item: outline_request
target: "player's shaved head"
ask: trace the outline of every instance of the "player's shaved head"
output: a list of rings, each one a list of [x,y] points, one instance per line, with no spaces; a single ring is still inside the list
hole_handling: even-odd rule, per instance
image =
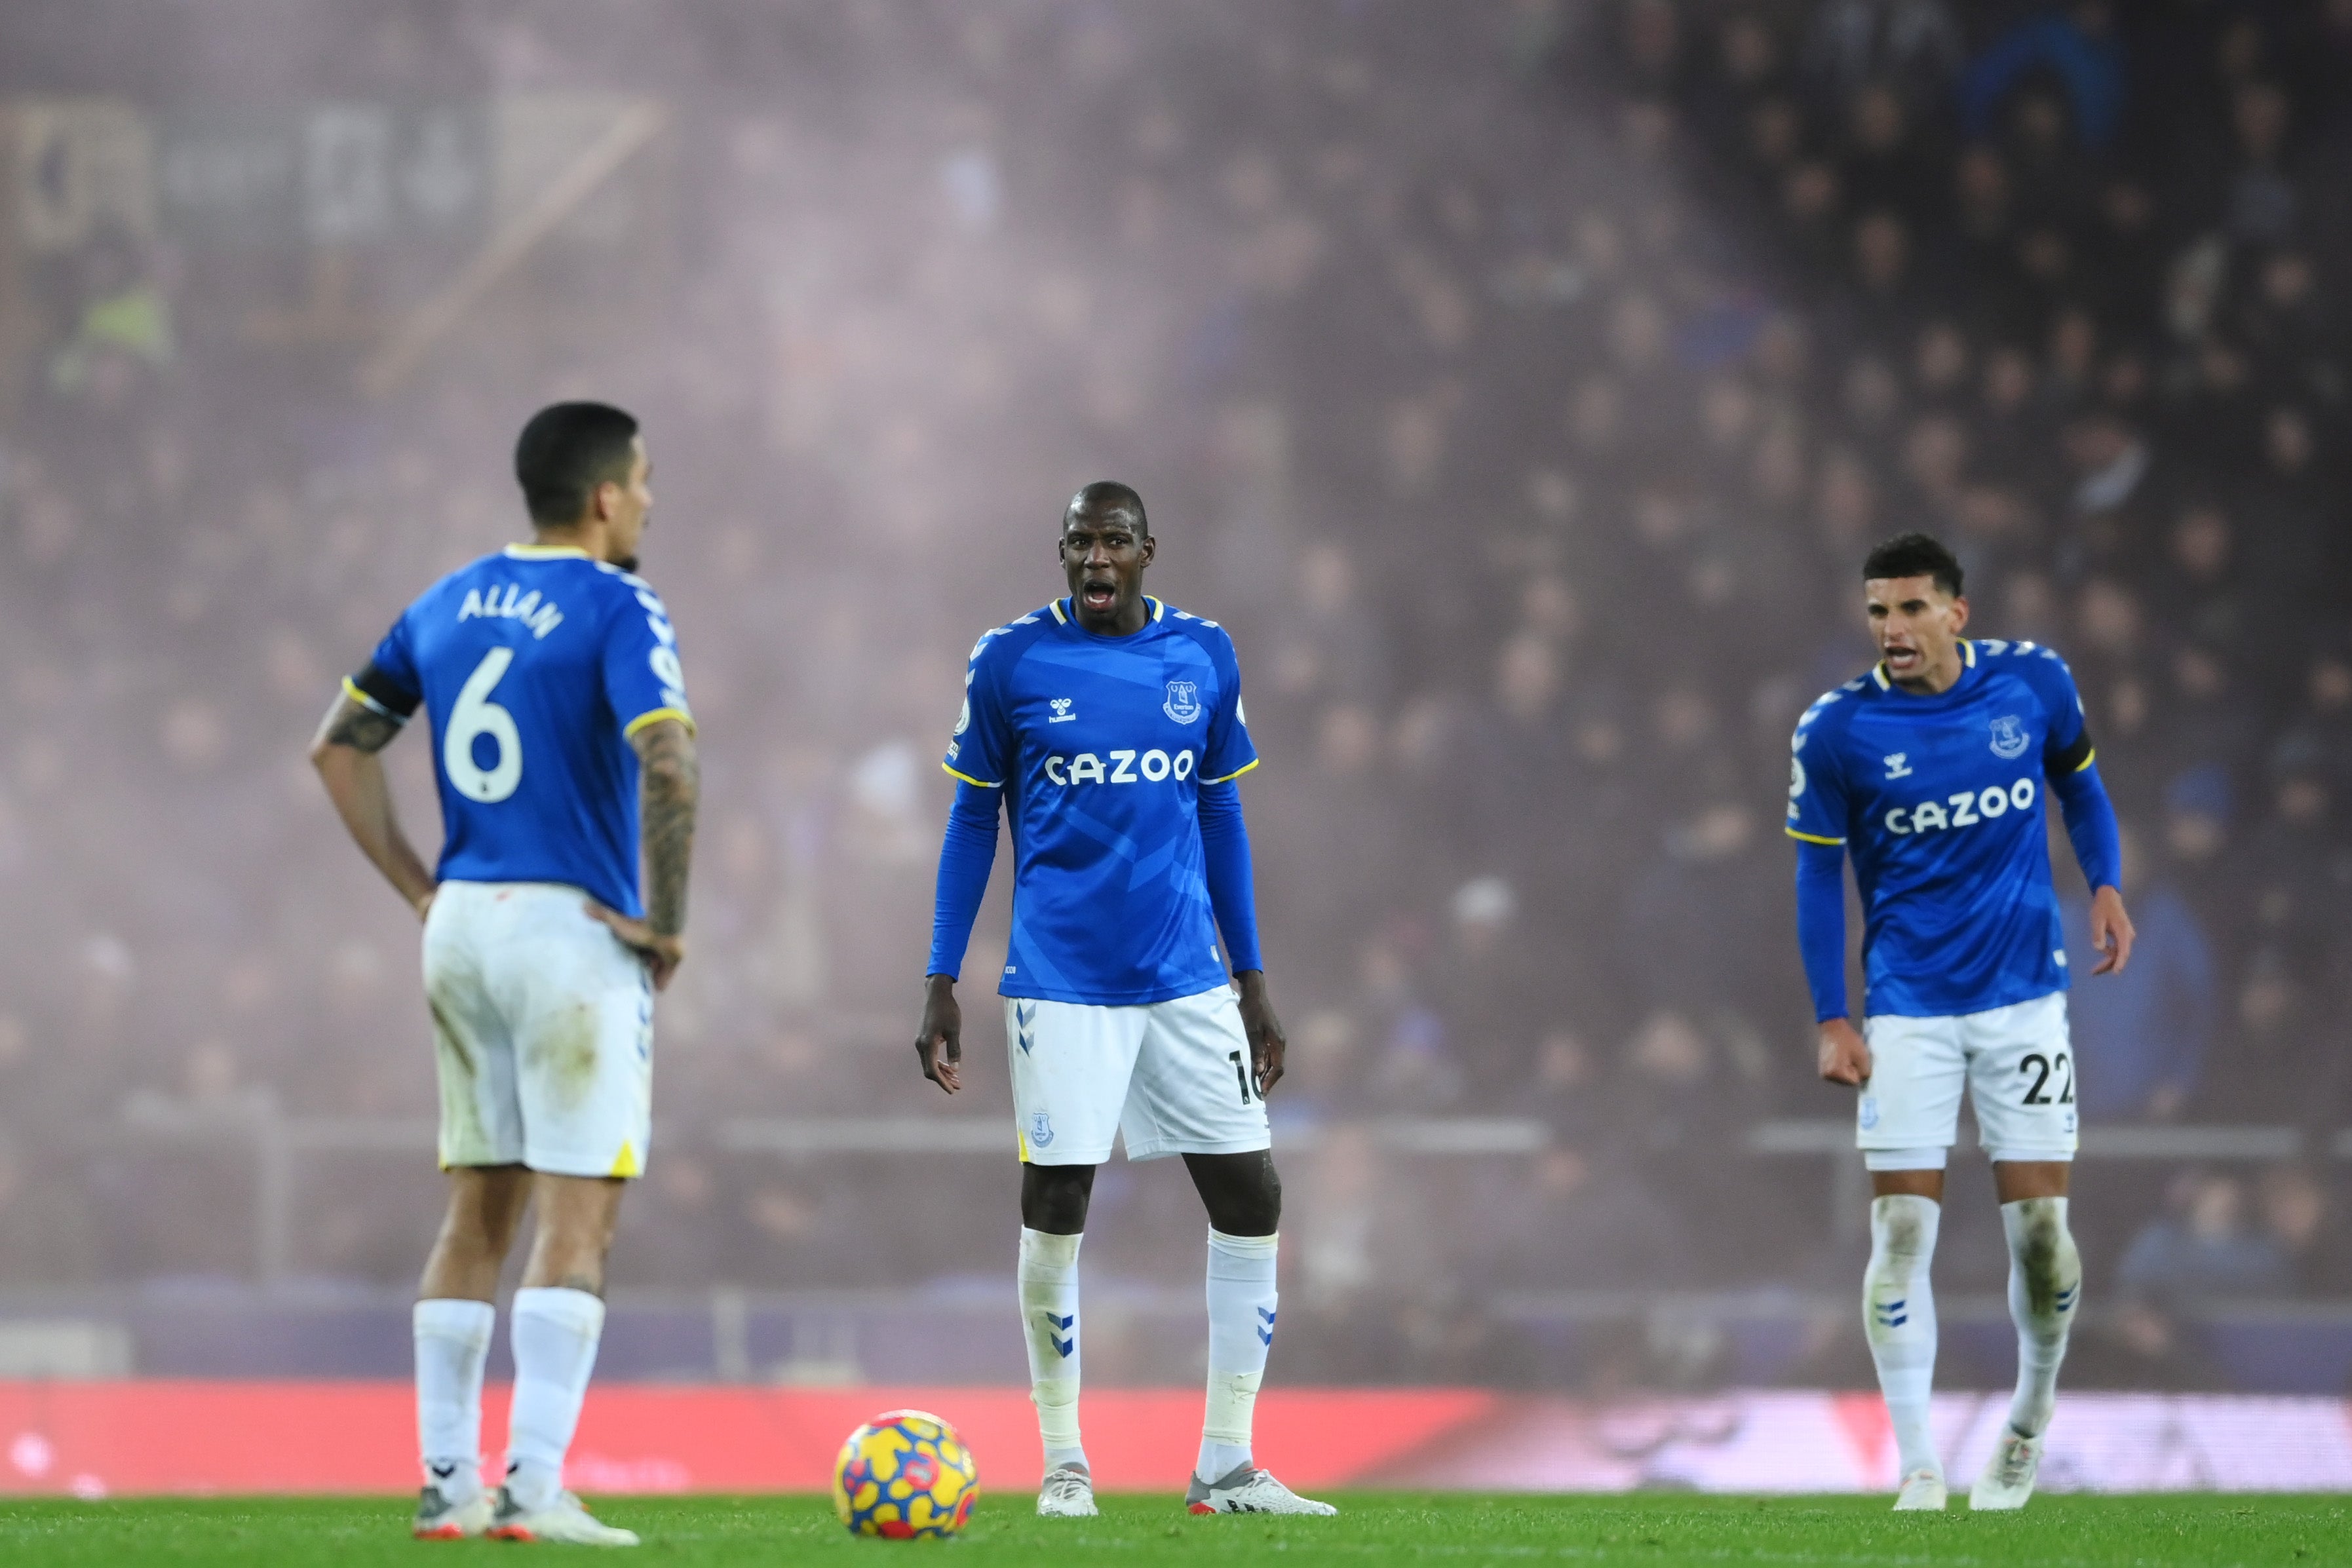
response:
[[[1129,486],[1117,481],[1098,480],[1083,486],[1071,499],[1065,512],[1065,528],[1074,519],[1100,522],[1122,516],[1140,538],[1151,537],[1140,495]]]
[[[640,429],[636,418],[619,408],[599,402],[568,402],[544,407],[527,423],[515,450],[515,471],[532,520],[542,527],[560,528],[578,522],[588,508],[591,497],[598,486],[609,482],[627,484],[635,456],[633,444]]]
[[[1861,577],[1866,581],[1928,577],[1942,592],[1956,599],[1963,595],[1963,569],[1955,555],[1941,542],[1926,534],[1914,531],[1896,536],[1874,547],[1866,559]]]

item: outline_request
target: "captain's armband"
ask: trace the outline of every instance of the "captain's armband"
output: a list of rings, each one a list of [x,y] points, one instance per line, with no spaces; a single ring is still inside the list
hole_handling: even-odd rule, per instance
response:
[[[2088,766],[2096,755],[2086,724],[2071,745],[2053,752],[2044,752],[2044,773],[2052,779],[2061,779],[2080,771]]]

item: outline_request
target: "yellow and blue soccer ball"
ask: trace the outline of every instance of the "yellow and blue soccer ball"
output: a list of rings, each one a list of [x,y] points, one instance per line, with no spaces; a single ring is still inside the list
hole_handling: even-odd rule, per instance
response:
[[[852,1533],[898,1540],[948,1537],[960,1531],[968,1521],[979,1498],[976,1461],[950,1425],[935,1416],[917,1410],[898,1410],[878,1416],[849,1435],[836,1459],[833,1491],[838,1518]]]

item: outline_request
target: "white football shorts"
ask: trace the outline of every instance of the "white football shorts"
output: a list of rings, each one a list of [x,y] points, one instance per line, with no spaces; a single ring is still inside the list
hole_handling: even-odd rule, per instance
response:
[[[536,883],[495,883],[442,882],[425,921],[424,976],[436,1030],[441,1104],[439,1157],[442,1167],[518,1165],[549,1174],[593,1177],[642,1175],[649,1145],[653,993],[645,965],[609,929],[584,912],[588,895],[574,886]]]
[[[1130,1161],[1182,1154],[1229,1154],[1267,1149],[1271,1144],[1267,1114],[1255,1085],[1250,1050],[1234,990],[1222,987],[1189,997],[1137,1006],[1093,1006],[1029,998],[1004,998],[1020,1156],[1024,1163],[1045,1166],[1093,1166],[1107,1162],[1118,1134]]]
[[[1874,1068],[1857,1098],[1858,1145],[1872,1170],[1941,1169],[1957,1137],[1958,1112],[1964,1083],[1973,1104],[1980,1143],[1992,1161],[2071,1161],[2078,1142],[2075,1075],[2063,991],[1969,1015],[1930,1018],[1877,1016],[1865,1019],[1864,1032]]]

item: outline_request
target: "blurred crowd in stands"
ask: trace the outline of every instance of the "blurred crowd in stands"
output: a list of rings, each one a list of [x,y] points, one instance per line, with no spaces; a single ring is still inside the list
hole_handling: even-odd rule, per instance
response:
[[[414,387],[372,404],[349,387],[352,347],[398,311],[390,295],[307,338],[215,299],[225,272],[168,235],[120,235],[0,274],[18,382],[1,423],[1,865],[19,896],[0,976],[0,1286],[249,1270],[253,1161],[234,1130],[277,1118],[429,1118],[435,1106],[410,929],[338,831],[301,759],[335,682],[429,577],[517,534],[504,443],[545,396],[610,395],[646,416],[660,500],[646,560],[679,622],[707,766],[691,962],[662,1006],[658,1148],[615,1259],[624,1285],[887,1286],[1003,1270],[1013,1220],[1010,1158],[757,1153],[748,1121],[943,1113],[908,1051],[946,788],[935,768],[971,637],[1057,592],[1045,542],[1067,490],[1108,474],[1139,486],[1161,541],[1160,592],[1234,631],[1264,767],[1245,783],[1271,977],[1292,1037],[1276,1125],[1315,1142],[1286,1161],[1300,1362],[1331,1376],[1497,1376],[1514,1294],[1781,1284],[1847,1293],[1867,1238],[1828,1224],[1826,1161],[1750,1151],[1759,1123],[1851,1114],[1815,1080],[1780,814],[1790,727],[1811,697],[1864,669],[1857,565],[1876,538],[1922,528],[1960,552],[1979,634],[2053,643],[2071,660],[2122,821],[2140,948],[2128,974],[2074,988],[2084,1121],[2279,1127],[2304,1162],[2084,1166],[2075,1223],[2111,1320],[2119,1379],[2197,1381],[2178,1317],[2212,1296],[2352,1293],[2339,1131],[2352,1115],[2352,648],[2346,279],[2352,277],[2352,3],[1958,4],[1950,0],[1556,0],[1458,8],[1309,4],[775,12],[742,0],[660,31],[614,16],[603,38],[541,5],[495,26],[420,6],[367,37],[281,39],[253,91],[490,93],[617,82],[669,102],[667,268],[654,303],[576,342],[501,329],[501,297]],[[413,1153],[305,1154],[298,1270],[401,1281],[435,1221],[434,1179]],[[1111,1168],[1098,1191],[1090,1268],[1156,1280],[1199,1223],[1175,1172]],[[1539,1119],[1541,1154],[1400,1154],[1398,1118]],[[2000,1288],[1998,1218],[1958,1179],[1940,1264],[1957,1290]],[[963,988],[982,1086],[955,1109],[1008,1114],[987,988],[992,914]],[[394,748],[411,820],[433,836],[424,746]],[[2060,836],[2058,882],[2077,918],[2083,888]],[[0,91],[41,88],[34,49]]]

